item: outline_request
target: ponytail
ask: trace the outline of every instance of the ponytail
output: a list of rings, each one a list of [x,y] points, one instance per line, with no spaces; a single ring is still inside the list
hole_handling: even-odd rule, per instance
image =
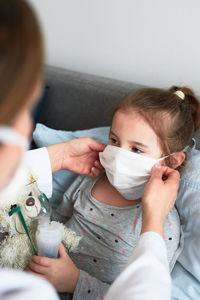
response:
[[[183,105],[186,109],[191,115],[192,121],[193,119],[194,128],[195,132],[200,126],[200,103],[198,99],[196,97],[192,89],[189,88],[185,86],[180,87],[174,86],[169,89],[169,90],[177,95],[176,93],[177,91],[181,91],[184,95],[185,96],[182,100],[180,105],[183,107]]]

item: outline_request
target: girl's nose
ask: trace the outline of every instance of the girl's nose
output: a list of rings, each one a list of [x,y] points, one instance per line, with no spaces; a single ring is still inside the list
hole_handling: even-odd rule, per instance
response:
[[[120,148],[122,148],[122,149],[130,151],[130,146],[126,144],[120,144]]]

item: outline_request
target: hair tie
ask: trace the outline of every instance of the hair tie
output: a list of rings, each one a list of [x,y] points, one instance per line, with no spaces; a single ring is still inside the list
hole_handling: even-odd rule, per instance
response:
[[[178,90],[173,93],[183,100],[185,99],[185,94],[180,90]]]

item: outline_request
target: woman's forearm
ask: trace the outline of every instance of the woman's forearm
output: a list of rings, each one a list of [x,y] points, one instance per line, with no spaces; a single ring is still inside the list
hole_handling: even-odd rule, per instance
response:
[[[157,220],[156,221],[155,216],[149,217],[143,215],[143,217],[141,233],[142,234],[146,232],[155,232],[159,234],[163,239],[164,236],[164,227],[163,220]]]
[[[159,234],[163,237],[164,235],[163,231],[165,218],[174,205],[177,197],[179,182],[180,175],[179,172],[166,166],[158,167],[154,166],[152,169],[151,177],[148,183],[145,188],[142,199],[142,208],[143,212],[142,217],[142,227],[141,234],[146,232],[151,231],[155,232]]]

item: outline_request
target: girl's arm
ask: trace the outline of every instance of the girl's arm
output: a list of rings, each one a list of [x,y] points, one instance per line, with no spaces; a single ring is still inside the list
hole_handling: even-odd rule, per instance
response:
[[[59,250],[60,257],[57,259],[52,259],[44,257],[40,257],[34,256],[29,265],[28,270],[45,278],[52,283],[58,292],[65,292],[74,294],[73,298],[77,300],[97,300],[101,299],[112,300],[119,300],[123,299],[130,300],[145,300],[149,299],[162,300],[170,300],[171,285],[167,257],[166,248],[163,240],[159,234],[152,232],[148,232],[143,234],[142,234],[132,255],[125,269],[111,287],[107,284],[103,282],[83,271],[78,269],[67,254],[62,244]],[[107,296],[104,295],[108,292]]]
[[[57,259],[52,259],[44,257],[33,256],[32,260],[29,264],[27,271],[32,272],[45,278],[52,283],[58,292],[62,292],[70,293],[74,294],[74,299],[79,300],[87,299],[88,300],[96,300],[103,299],[108,289],[109,289],[109,285],[99,280],[94,277],[83,271],[78,269],[74,264],[71,259],[66,252],[64,247],[62,243],[59,249],[59,253],[60,257]]]
[[[58,292],[65,292],[74,294],[73,298],[77,300],[97,300],[101,299],[112,300],[120,300],[124,299],[129,300],[147,300],[151,299],[158,300],[170,300],[170,291],[171,286],[168,263],[167,259],[166,248],[163,240],[159,234],[152,232],[148,232],[143,234],[142,234],[132,255],[125,269],[111,287],[107,284],[103,282],[83,271],[78,269],[67,254],[63,245],[62,244],[59,250],[60,257],[57,259],[50,259],[50,258],[34,256],[27,269],[27,270],[32,272],[45,278],[52,283]],[[108,291],[107,297],[105,296]]]

